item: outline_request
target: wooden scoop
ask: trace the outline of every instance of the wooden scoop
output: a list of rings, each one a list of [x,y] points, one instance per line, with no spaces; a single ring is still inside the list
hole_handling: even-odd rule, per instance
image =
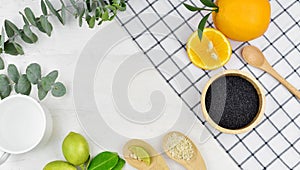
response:
[[[171,132],[167,134],[166,134],[163,140],[163,147],[168,157],[169,157],[175,161],[182,165],[188,170],[205,170],[207,169],[205,164],[204,160],[201,155],[194,143],[186,136],[179,132]],[[178,135],[178,136],[182,136],[189,140],[192,145],[194,153],[191,159],[189,160],[177,159],[173,157],[172,156],[169,149],[167,145],[169,137],[174,133]]]
[[[261,51],[256,47],[254,46],[245,46],[242,51],[242,55],[245,61],[249,64],[260,69],[265,71],[271,75],[275,78],[282,84],[293,94],[299,99],[300,99],[300,91],[299,91],[282,77],[282,76],[279,75],[268,62]]]
[[[139,170],[169,170],[169,168],[166,163],[166,162],[162,156],[150,145],[144,141],[136,139],[134,139],[129,141],[124,145],[123,150],[124,157],[129,164]],[[147,151],[151,157],[151,161],[150,166],[147,165],[143,162],[130,157],[131,151],[129,151],[130,146],[137,146],[141,147]]]

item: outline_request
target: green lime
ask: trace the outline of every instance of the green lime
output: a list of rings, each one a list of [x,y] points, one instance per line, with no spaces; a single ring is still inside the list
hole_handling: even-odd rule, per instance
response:
[[[139,146],[131,146],[127,149],[132,152],[132,158],[139,160],[143,162],[148,166],[150,166],[151,162],[151,158],[148,152],[143,148]]]
[[[69,163],[64,161],[54,161],[49,163],[42,169],[45,170],[76,170],[76,167],[75,167]]]
[[[76,166],[78,166],[84,164],[89,158],[90,153],[89,152],[89,147],[88,143],[84,137],[78,133],[70,132],[65,138],[63,142],[62,147],[63,154],[66,160],[70,163]]]

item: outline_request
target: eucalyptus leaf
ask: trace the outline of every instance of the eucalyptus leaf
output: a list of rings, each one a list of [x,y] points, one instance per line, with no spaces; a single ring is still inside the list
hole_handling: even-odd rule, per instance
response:
[[[0,55],[3,51],[2,48],[0,48]]]
[[[88,168],[88,170],[107,170],[111,169],[117,165],[119,158],[119,157],[116,153],[108,152],[103,152],[99,154],[91,161],[91,162]]]
[[[39,100],[43,100],[47,95],[49,93],[42,88],[38,88],[38,96]]]
[[[26,36],[24,32],[23,31],[21,34],[21,39],[25,42],[31,44],[35,43],[27,36]]]
[[[91,4],[90,0],[85,0],[86,6],[88,11],[91,12],[92,12]]]
[[[53,86],[51,92],[51,94],[55,97],[60,97],[66,94],[66,89],[64,85],[60,82],[56,82]]]
[[[43,27],[42,26],[41,21],[38,21],[37,24],[37,28],[42,32],[47,34]]]
[[[26,18],[23,13],[19,12],[19,13],[22,17],[23,21],[24,21],[25,25],[29,25],[29,23],[27,19]]]
[[[55,8],[53,6],[49,0],[45,0],[46,4],[51,12],[53,14],[57,17],[60,22],[64,25],[64,22],[62,18]]]
[[[85,9],[83,9],[80,11],[79,18],[79,26],[81,27],[82,26],[82,22],[83,16],[85,13]]]
[[[95,16],[92,16],[88,22],[89,26],[89,28],[94,28],[95,24],[95,20],[96,20]]]
[[[74,9],[76,10],[77,14],[79,13],[79,9],[78,6],[77,6],[75,1],[74,0],[70,0],[71,3]]]
[[[48,20],[43,14],[40,18],[41,25],[43,29],[43,31],[44,29],[46,33],[50,38],[51,34],[53,27],[52,27],[50,22]]]
[[[41,87],[46,91],[50,91],[52,87],[53,84],[50,78],[46,77],[42,77],[41,82]]]
[[[56,80],[58,76],[58,72],[59,71],[55,70],[51,72],[46,76],[51,82],[52,85]]]
[[[15,83],[17,83],[19,79],[20,75],[18,70],[16,66],[13,64],[9,64],[7,69],[8,77]]]
[[[124,159],[121,158],[120,157],[116,166],[111,169],[114,170],[122,170],[123,166],[124,168],[125,163],[126,163]]]
[[[99,19],[101,16],[101,8],[99,7],[97,7],[95,11],[95,15],[96,19]]]
[[[9,96],[11,92],[12,89],[11,88],[9,80],[7,76],[3,74],[0,74],[0,95],[1,99],[3,99]]]
[[[15,35],[15,31],[14,30],[9,24],[10,21],[6,20],[4,22],[4,26],[6,33],[9,38],[13,37]]]
[[[201,41],[202,39],[202,37],[204,28],[209,16],[210,16],[211,13],[210,13],[206,15],[200,22],[198,26],[198,36]]]
[[[61,8],[61,15],[63,23],[64,25],[66,22],[66,8],[64,4],[63,4]]]
[[[5,54],[6,53],[11,55],[15,55],[22,54],[20,55],[24,54],[24,52],[21,46],[18,44],[14,42],[7,42],[9,41],[5,42],[4,47]]]
[[[37,81],[41,79],[41,69],[40,65],[36,63],[33,63],[29,65],[26,69],[26,74],[29,81],[33,84],[37,84],[39,82]]]
[[[213,7],[218,8],[218,6],[210,0],[200,0],[202,4],[208,7]]]
[[[28,20],[33,26],[37,26],[37,22],[34,14],[30,8],[26,7],[24,10],[25,15]]]
[[[31,91],[31,84],[27,78],[28,77],[24,74],[22,75],[21,75],[16,85],[16,92],[24,95],[29,95]]]
[[[109,13],[106,9],[102,15],[102,19],[103,21],[107,21],[109,18]]]
[[[37,42],[38,38],[37,35],[32,32],[29,26],[30,25],[24,25],[23,30],[24,34],[34,43]]]
[[[5,37],[4,29],[2,26],[1,35],[1,39],[0,44],[2,48],[3,49],[4,49]]]
[[[48,13],[46,5],[44,1],[45,0],[41,0],[41,6],[42,12],[44,15],[48,15]]]
[[[3,70],[5,67],[4,62],[1,56],[0,59],[0,70]]]

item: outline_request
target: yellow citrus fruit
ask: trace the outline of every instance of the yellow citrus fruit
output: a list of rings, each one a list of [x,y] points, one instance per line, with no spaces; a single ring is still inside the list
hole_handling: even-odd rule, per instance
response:
[[[269,0],[217,0],[216,4],[219,8],[219,12],[213,12],[213,21],[217,29],[221,31],[227,37],[233,40],[240,41],[248,41],[256,38],[264,34],[268,27],[270,20],[271,10]]]
[[[203,31],[201,42],[198,36],[198,32],[196,31],[192,34],[188,40],[186,48],[187,48],[187,53],[189,57],[193,64],[203,69],[207,70],[211,70],[216,69],[226,64],[229,60],[232,52],[230,43],[226,37],[219,31],[215,29],[211,28],[205,28]]]

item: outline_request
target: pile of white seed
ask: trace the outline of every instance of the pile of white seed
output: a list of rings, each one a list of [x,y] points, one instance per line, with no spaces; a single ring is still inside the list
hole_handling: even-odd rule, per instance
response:
[[[167,139],[166,145],[165,146],[166,148],[169,152],[172,157],[176,159],[187,160],[191,160],[194,154],[193,146],[191,142],[185,137],[177,134],[176,133],[172,133]]]

